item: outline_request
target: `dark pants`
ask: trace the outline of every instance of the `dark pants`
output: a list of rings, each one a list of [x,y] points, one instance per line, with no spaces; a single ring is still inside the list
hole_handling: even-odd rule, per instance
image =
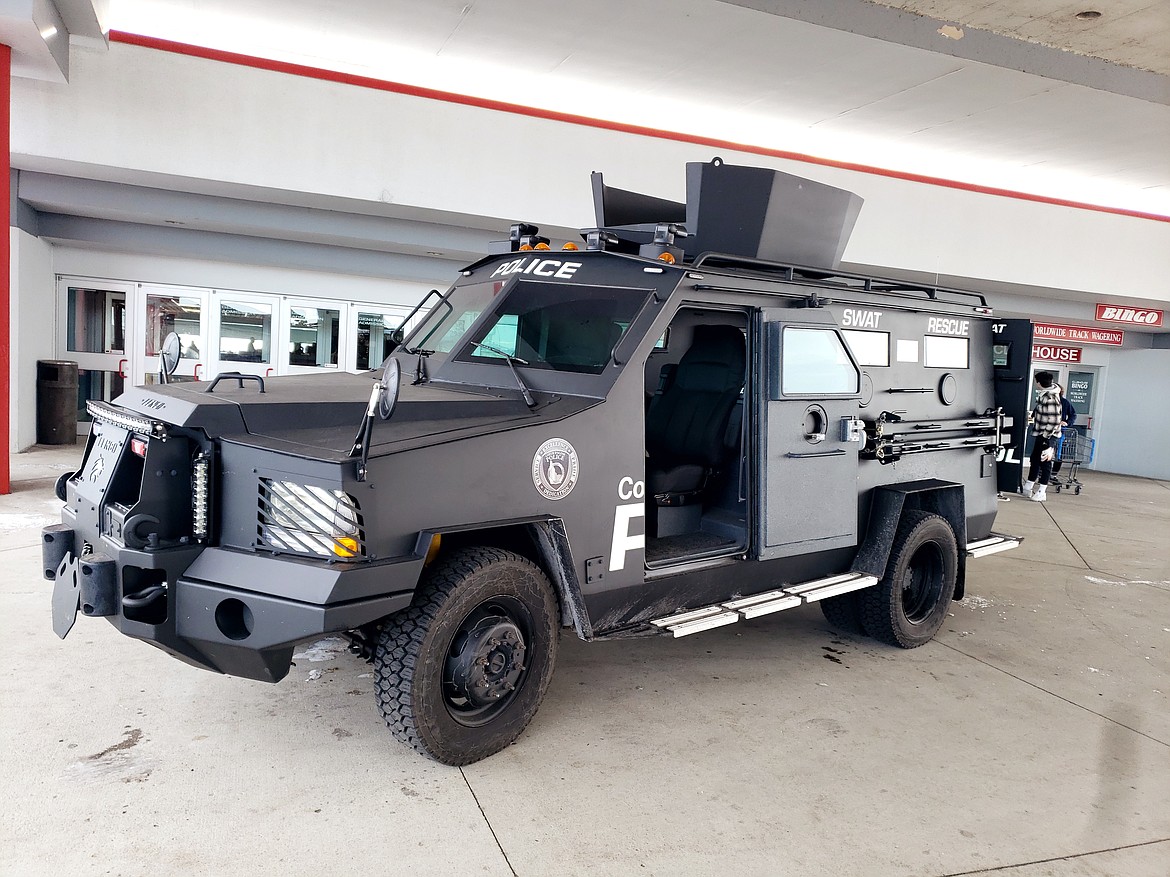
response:
[[[1041,455],[1047,448],[1055,446],[1055,437],[1051,438],[1038,435],[1034,439],[1034,444],[1030,455],[1028,475],[1026,480],[1036,482],[1041,485],[1047,485],[1051,477],[1053,464],[1051,460],[1041,461]]]

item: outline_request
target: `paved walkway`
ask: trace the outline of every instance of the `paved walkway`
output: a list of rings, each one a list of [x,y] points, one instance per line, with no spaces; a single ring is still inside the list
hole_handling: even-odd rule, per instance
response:
[[[549,697],[517,746],[464,770],[435,765],[392,740],[376,711],[369,668],[332,639],[303,650],[290,677],[274,686],[194,670],[96,620],[82,618],[64,643],[50,631],[50,586],[40,575],[39,529],[58,514],[51,484],[76,461],[81,447],[33,452],[13,458],[14,494],[0,498],[0,610],[9,669],[0,679],[0,789],[0,875],[521,875],[792,875],[796,877],[957,877],[1167,877],[1170,862],[1170,484],[1082,471],[1083,494],[1002,503],[998,529],[1028,537],[1021,549],[971,562],[967,594],[934,642],[909,653],[834,632],[812,606],[684,638],[585,644],[565,636]]]

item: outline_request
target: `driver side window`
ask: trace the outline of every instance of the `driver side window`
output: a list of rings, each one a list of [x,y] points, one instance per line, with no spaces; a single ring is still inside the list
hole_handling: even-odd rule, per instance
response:
[[[858,392],[858,374],[838,333],[834,329],[785,326],[782,333],[781,352],[781,392],[785,395],[812,395],[853,394]]]

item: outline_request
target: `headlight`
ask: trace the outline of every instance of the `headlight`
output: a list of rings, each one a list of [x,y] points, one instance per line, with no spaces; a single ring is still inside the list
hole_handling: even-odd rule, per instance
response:
[[[279,550],[325,557],[349,558],[365,554],[361,515],[357,500],[342,491],[284,481],[260,478],[259,494],[258,534],[260,543]]]
[[[210,465],[210,459],[200,452],[195,458],[192,464],[192,497],[193,535],[198,540],[205,540],[208,534],[209,475]]]

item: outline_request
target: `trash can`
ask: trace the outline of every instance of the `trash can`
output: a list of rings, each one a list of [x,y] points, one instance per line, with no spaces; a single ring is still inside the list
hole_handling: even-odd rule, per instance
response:
[[[36,436],[38,444],[59,445],[76,443],[78,403],[78,365],[75,361],[37,360],[37,403]]]

